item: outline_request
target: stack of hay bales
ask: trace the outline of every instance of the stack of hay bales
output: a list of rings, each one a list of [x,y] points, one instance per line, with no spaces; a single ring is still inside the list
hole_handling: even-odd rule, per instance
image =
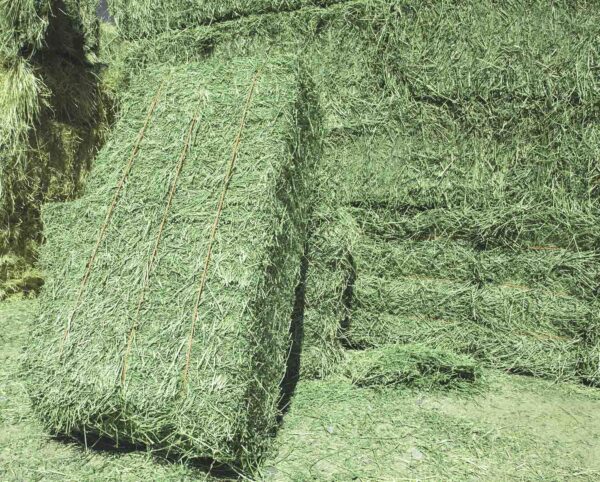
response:
[[[392,10],[381,38],[380,79],[390,97],[384,126],[366,110],[361,127],[337,131],[328,140],[323,162],[325,203],[335,209],[346,209],[354,218],[357,231],[351,246],[356,279],[352,289],[351,313],[342,340],[352,348],[371,348],[389,344],[417,342],[475,356],[492,367],[549,378],[598,383],[597,341],[600,330],[596,298],[600,279],[598,249],[600,208],[597,195],[597,130],[589,124],[597,113],[594,97],[600,88],[589,59],[599,59],[595,43],[599,31],[586,6],[552,8],[537,2],[524,11],[513,6],[501,14],[476,2],[430,5],[414,3],[401,10]],[[567,39],[575,35],[582,40],[577,50]],[[551,33],[541,25],[553,25]],[[556,46],[556,38],[566,39]]]
[[[88,164],[101,137],[101,127],[107,116],[102,103],[95,68],[88,62],[98,43],[97,21],[89,12],[94,10],[94,1],[44,1],[23,0],[16,2],[1,2],[0,7],[0,297],[15,291],[34,288],[40,284],[40,275],[30,269],[42,236],[39,215],[40,206],[44,201],[70,198],[78,192]]]
[[[272,54],[301,49],[312,73],[323,113],[323,122],[328,150],[344,149],[353,137],[388,122],[387,107],[389,103],[382,88],[382,78],[377,69],[382,46],[380,41],[394,1],[388,0],[354,0],[342,2],[210,2],[194,3],[196,9],[188,17],[201,16],[200,23],[207,23],[218,18],[224,21],[176,30],[178,13],[167,16],[164,2],[156,2],[136,10],[132,1],[113,3],[112,11],[126,40],[114,63],[116,76],[127,87],[132,72],[157,62],[173,63],[205,60],[212,57],[225,61],[240,55],[254,56],[269,49]],[[355,221],[332,201],[340,192],[329,188],[330,173],[319,164],[316,175],[318,199],[315,203],[319,208],[312,221],[306,291],[306,302],[301,369],[303,375],[321,377],[331,372],[342,355],[339,324],[347,318],[347,281],[352,274],[351,243],[356,238]],[[228,20],[243,13],[270,12],[246,16],[233,21]],[[322,316],[328,318],[327,329],[323,330]],[[127,21],[128,16],[137,16],[140,22]],[[337,267],[343,267],[343,273],[336,272]],[[169,27],[167,17],[175,22]],[[323,246],[318,240],[327,238]],[[344,259],[334,260],[339,255]]]
[[[189,458],[207,458],[236,466],[251,467],[266,449],[279,412],[280,387],[290,347],[290,325],[305,243],[311,198],[311,171],[319,152],[319,113],[310,82],[295,56],[264,56],[174,65],[154,64],[137,76],[122,101],[122,114],[107,145],[100,152],[84,197],[74,202],[47,206],[44,216],[48,241],[42,252],[42,264],[49,277],[41,299],[41,317],[29,351],[33,404],[52,433],[107,437],[118,443],[142,444],[154,451]]]
[[[550,378],[598,383],[598,196],[596,107],[597,15],[585,5],[531,3],[524,9],[514,4],[498,11],[475,1],[437,4],[388,0],[175,1],[113,0],[110,6],[125,42],[115,61],[121,116],[108,145],[102,150],[84,199],[46,208],[47,242],[42,258],[50,279],[41,301],[42,318],[34,333],[29,360],[34,406],[52,432],[145,445],[154,451],[248,467],[254,465],[265,451],[279,411],[280,383],[285,379],[296,288],[302,277],[301,258],[308,251],[301,371],[305,377],[326,377],[352,348],[351,378],[363,386],[398,386],[432,373],[444,383],[477,379],[478,359],[493,367]],[[285,53],[301,49],[307,62],[300,69]],[[247,113],[243,104],[249,90],[254,92]],[[238,164],[223,181],[230,160]],[[567,39],[580,38],[577,52]],[[263,70],[253,88],[256,70]]]

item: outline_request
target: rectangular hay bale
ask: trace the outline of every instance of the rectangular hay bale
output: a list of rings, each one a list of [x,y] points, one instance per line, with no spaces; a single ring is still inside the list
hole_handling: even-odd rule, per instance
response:
[[[317,154],[319,121],[309,83],[295,57],[240,58],[224,63],[217,60],[176,66],[153,65],[139,75],[124,98],[121,117],[108,144],[100,153],[85,196],[75,202],[47,207],[44,217],[48,242],[42,251],[42,264],[49,278],[41,299],[40,319],[32,339],[29,364],[33,405],[52,433],[108,437],[114,441],[146,445],[149,449],[188,458],[207,458],[241,467],[255,464],[266,448],[279,411],[280,383],[286,370],[295,289],[298,284],[310,204],[309,181],[313,159]],[[138,137],[139,151],[115,207],[85,284],[86,266],[127,162]],[[153,113],[147,114],[149,104],[155,106]]]
[[[576,340],[553,336],[503,329],[491,328],[467,319],[439,319],[416,315],[411,317],[358,310],[354,314],[346,335],[350,344],[358,348],[385,347],[389,345],[419,343],[434,348],[470,355],[490,367],[505,370],[509,372],[563,381],[579,381],[587,375],[586,371],[581,369],[582,353]]]

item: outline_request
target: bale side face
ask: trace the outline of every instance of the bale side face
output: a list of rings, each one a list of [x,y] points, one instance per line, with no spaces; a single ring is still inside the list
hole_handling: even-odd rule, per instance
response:
[[[70,204],[50,206],[45,213],[48,242],[41,255],[49,280],[41,300],[41,316],[30,360],[33,376],[32,393],[35,407],[52,431],[72,435],[84,431],[188,457],[206,457],[228,463],[250,463],[260,457],[276,419],[280,382],[284,373],[289,344],[289,329],[304,243],[311,158],[317,149],[311,125],[316,129],[319,120],[305,118],[314,113],[293,59],[268,59],[258,80],[242,135],[236,167],[230,181],[209,263],[207,282],[192,337],[193,313],[225,174],[256,68],[265,59],[239,59],[226,63],[217,62],[171,67],[156,65],[141,74],[126,97],[121,118],[108,145],[101,152],[85,197]],[[139,148],[140,152],[110,223],[66,342],[62,341],[88,259],[113,194],[157,86],[165,81],[165,89]],[[153,267],[149,263],[178,159],[184,145],[191,119],[196,113],[198,120]],[[149,279],[140,313],[136,315],[145,278]],[[137,327],[128,357],[127,342],[133,327]]]
[[[354,221],[343,209],[335,212],[320,211],[312,218],[308,254],[308,273],[306,282],[304,318],[303,323],[303,348],[300,366],[302,378],[323,378],[332,372],[343,356],[343,336],[342,329],[351,311],[351,287],[355,274],[353,259],[353,246],[359,238]]]

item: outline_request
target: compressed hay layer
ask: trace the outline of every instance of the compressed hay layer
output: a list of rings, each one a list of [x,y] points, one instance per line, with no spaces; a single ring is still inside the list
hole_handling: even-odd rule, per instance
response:
[[[574,251],[563,249],[535,249],[515,251],[500,248],[488,250],[476,250],[467,242],[443,240],[386,242],[364,236],[355,244],[353,255],[357,271],[362,275],[390,278],[419,278],[436,279],[469,283],[475,285],[501,285],[565,293],[586,299],[592,299],[600,282],[600,261],[598,253],[594,251]]]
[[[580,351],[580,362],[579,367],[581,374],[582,381],[587,384],[596,387],[600,387],[600,341],[596,340],[585,347]]]
[[[347,335],[349,342],[360,348],[388,346],[397,343],[421,343],[436,349],[441,349],[470,355],[490,367],[504,370],[514,373],[552,379],[560,381],[580,381],[593,371],[582,368],[583,354],[589,357],[587,348],[575,341],[543,333],[528,333],[523,330],[516,330],[511,326],[505,329],[496,327],[492,328],[478,324],[469,319],[455,320],[434,319],[421,316],[403,317],[385,313],[374,313],[358,310],[353,315]]]
[[[479,249],[501,247],[512,249],[534,248],[543,249],[561,248],[590,251],[599,249],[600,230],[598,209],[589,209],[579,206],[578,201],[572,200],[572,207],[549,207],[545,205],[525,204],[498,207],[494,209],[479,210],[466,207],[461,209],[434,209],[409,213],[386,210],[376,210],[357,208],[353,210],[362,229],[369,234],[388,240],[428,240],[440,238],[468,241]]]
[[[41,300],[41,318],[33,338],[29,363],[32,376],[31,390],[34,406],[52,432],[70,435],[85,433],[109,437],[116,442],[129,442],[181,456],[211,458],[224,463],[250,465],[264,452],[278,412],[279,386],[285,371],[295,287],[298,283],[310,197],[308,185],[312,163],[318,149],[316,138],[319,121],[313,98],[295,60],[265,57],[189,64],[176,67],[156,65],[141,73],[125,99],[121,116],[109,143],[101,152],[85,196],[76,202],[48,207],[44,214],[48,239],[41,258],[49,279]],[[140,152],[109,224],[75,316],[73,312],[84,269],[120,177],[156,89],[162,82],[166,83],[140,145]],[[206,286],[199,307],[196,301],[226,170],[255,73],[262,64],[240,141],[236,167],[230,180],[207,272]],[[159,237],[159,226],[175,174],[179,155],[189,139],[189,150],[155,258],[151,255]],[[194,307],[198,306],[198,319],[193,331]],[[189,132],[194,114],[198,116],[196,128]]]
[[[307,6],[325,7],[332,4],[344,2],[343,0],[177,0],[109,0],[109,7],[121,31],[126,38],[132,38],[150,36],[173,30],[184,29],[204,24],[236,18],[252,14],[259,14],[273,12],[281,12],[298,9]]]
[[[465,284],[435,280],[396,280],[359,276],[354,287],[355,307],[372,312],[385,312],[403,317],[420,316],[436,319],[469,320],[492,329],[511,330],[516,333],[521,332],[547,334],[558,337],[567,337],[576,341],[582,339],[591,327],[598,326],[598,316],[594,305],[566,295],[505,286],[479,288]]]
[[[563,0],[550,4],[541,0],[510,3],[498,9],[493,1],[425,2],[416,0],[405,2],[388,17],[389,26],[381,62],[396,83],[432,100],[451,100],[475,97],[488,99],[506,94],[518,96],[515,100],[545,96],[568,102],[592,101],[598,93],[599,81],[593,71],[598,59],[597,39],[600,32],[597,9],[593,3]]]
[[[352,206],[396,210],[454,209],[467,206],[473,209],[494,209],[524,202],[560,208],[568,196],[580,199],[583,204],[595,186],[594,175],[596,168],[593,161],[598,153],[594,145],[598,137],[590,130],[581,128],[564,136],[559,146],[532,142],[530,138],[514,138],[509,142],[500,142],[481,136],[465,136],[464,131],[456,121],[441,119],[432,112],[423,113],[412,101],[399,102],[397,114],[403,117],[398,123],[390,123],[385,129],[379,128],[371,135],[363,135],[340,143],[332,140],[326,154],[329,159],[327,165],[331,182],[337,185],[336,196],[339,201]],[[407,131],[405,125],[424,114],[432,120],[417,132]],[[437,126],[436,122],[443,123],[444,127]]]
[[[473,355],[491,366],[525,374],[565,380],[593,379],[593,369],[586,360],[590,360],[600,324],[598,319],[596,306],[568,296],[504,286],[483,288],[440,280],[412,280],[396,281],[358,276],[354,291],[356,297],[350,323],[345,334],[349,345],[358,347],[379,346],[388,344],[417,342]]]
[[[361,351],[353,352],[345,368],[346,375],[351,379],[352,383],[360,387],[373,388],[398,387],[405,386],[428,389],[436,387],[453,388],[465,388],[471,384],[478,381],[481,376],[481,369],[475,360],[467,356],[432,348],[422,345],[410,344],[406,345],[393,345]]]

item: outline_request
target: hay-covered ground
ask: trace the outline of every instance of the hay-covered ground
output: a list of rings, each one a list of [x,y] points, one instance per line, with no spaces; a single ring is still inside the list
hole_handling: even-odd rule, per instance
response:
[[[275,444],[276,451],[264,465],[259,480],[305,481],[398,480],[597,480],[600,475],[600,393],[596,390],[570,384],[553,384],[546,381],[485,371],[485,389],[468,394],[459,392],[396,390],[380,391],[356,388],[344,378],[300,382],[290,411],[285,418]],[[32,415],[25,389],[26,382],[19,373],[19,358],[26,348],[27,333],[36,302],[12,300],[0,304],[0,481],[63,481],[214,480],[202,469],[162,461],[142,452],[113,452],[99,449],[85,451],[81,446],[50,438]]]

